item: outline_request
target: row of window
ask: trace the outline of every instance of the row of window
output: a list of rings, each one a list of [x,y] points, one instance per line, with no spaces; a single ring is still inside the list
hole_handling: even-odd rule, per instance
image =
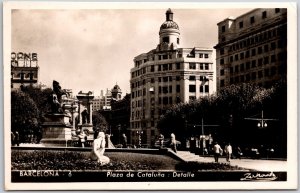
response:
[[[200,93],[209,93],[209,85],[200,85],[199,90]],[[189,92],[194,93],[196,92],[196,85],[189,85]]]
[[[171,82],[175,79],[172,76],[167,76],[163,77],[158,77],[156,80],[158,80],[158,82]],[[136,83],[132,83],[131,86],[132,90],[133,88],[137,88],[146,84],[146,80],[144,79],[145,80],[134,82]],[[202,81],[208,81],[208,78],[205,76],[199,76],[199,80]],[[189,76],[189,80],[196,80],[197,78],[197,76]],[[176,81],[180,81],[181,77],[180,76],[176,76],[175,78]],[[151,78],[150,81],[151,83],[155,83],[155,79],[156,78]]]
[[[276,75],[277,74],[283,74],[287,71],[286,70],[284,66],[280,66],[277,70],[277,67],[274,66],[270,68],[265,68],[265,69],[254,72],[248,73],[244,75],[238,75],[230,78],[230,84],[235,84],[243,82],[255,81],[255,80],[264,78],[265,77],[271,77]],[[225,80],[221,80],[220,82],[220,86],[222,87],[225,86],[224,81]]]
[[[267,11],[263,11],[262,13],[261,11],[261,17],[262,19],[266,19],[267,17]],[[255,16],[252,16],[249,18],[250,24],[254,24],[255,22]],[[240,29],[244,27],[244,21],[240,21],[239,23],[239,27]],[[226,27],[225,25],[221,27],[221,31],[223,34],[226,30]],[[276,13],[280,13],[280,8],[275,8],[274,11]]]
[[[155,67],[155,65],[151,65],[150,67],[145,67],[136,71],[132,72],[131,75],[132,78],[145,74],[147,73],[145,72],[157,72],[166,71],[170,71],[174,69],[178,70],[182,69],[182,67],[183,63],[177,63],[173,64],[172,63],[168,64],[164,64],[156,65],[158,67]],[[210,67],[209,63],[189,63],[189,69],[193,69],[208,70],[210,69],[209,65]]]
[[[266,65],[274,63],[277,61],[286,61],[286,53],[282,52],[281,52],[277,54],[277,58],[275,54],[271,55],[272,56],[267,56],[260,58],[256,60],[249,61],[245,63],[242,63],[238,65],[233,66],[235,67],[230,67],[230,74],[242,72],[253,68],[259,67],[263,65]],[[220,75],[223,76],[225,74],[224,69],[221,69],[220,71]]]
[[[23,80],[27,79],[32,80],[36,79],[38,77],[34,74],[36,73],[20,73],[15,76],[13,72],[11,75],[12,80],[13,79],[18,79]]]
[[[228,52],[235,51],[246,48],[253,45],[260,44],[264,42],[269,41],[274,38],[278,36],[280,36],[282,40],[279,41],[278,46],[278,47],[282,47],[285,46],[286,42],[287,30],[287,26],[288,25],[284,24],[260,33],[255,34],[257,35],[250,36],[244,39],[238,41],[230,46],[229,47]],[[224,49],[220,49],[220,54],[223,55],[224,53]]]
[[[267,53],[270,51],[274,51],[277,48],[282,48],[282,42],[280,41],[278,41],[276,45],[276,42],[271,42],[270,44],[266,44],[262,46],[257,47],[250,50],[248,50],[244,52],[240,52],[239,54],[231,55],[229,58],[229,62],[232,62],[242,60],[262,54]],[[223,58],[219,60],[221,65],[225,64],[225,59]]]

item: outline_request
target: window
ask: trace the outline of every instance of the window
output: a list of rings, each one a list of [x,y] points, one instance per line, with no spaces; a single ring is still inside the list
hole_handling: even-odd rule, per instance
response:
[[[255,68],[256,66],[256,60],[252,60],[252,66],[250,67]]]
[[[245,66],[243,62],[241,65],[240,63],[240,70],[243,71],[245,70]]]
[[[209,85],[205,85],[204,87],[205,89],[205,93],[209,93]]]
[[[163,97],[163,103],[164,105],[168,104],[168,97]]]
[[[274,50],[276,49],[276,42],[272,42],[271,44],[271,48],[269,49]]]
[[[254,56],[256,55],[256,49],[254,49],[256,48],[252,49],[252,51],[251,55]]]
[[[268,68],[264,70],[264,74],[266,78],[267,77],[269,76],[269,69]]]
[[[196,79],[195,76],[189,76],[189,80],[195,80]]]
[[[201,52],[199,55],[199,58],[203,58],[203,54]]]
[[[172,76],[170,76],[168,77],[170,82],[172,81]]]
[[[262,19],[268,18],[267,17],[267,13],[268,12],[264,11],[262,13]]]
[[[166,93],[164,94],[168,93],[168,86],[164,86],[163,88],[162,86],[163,92],[164,93]]]
[[[220,55],[223,55],[224,53],[224,49],[222,47],[220,50]]]
[[[205,70],[209,70],[209,64],[205,64]]]
[[[249,58],[250,54],[250,51],[248,49],[246,52],[246,56],[244,57]]]
[[[176,76],[176,81],[180,81],[180,76]]]
[[[205,59],[206,58],[209,58],[209,55],[208,54],[204,54]]]
[[[167,71],[168,69],[168,64],[163,64],[163,71]]]
[[[177,70],[180,69],[180,63],[176,63],[176,68]]]
[[[177,44],[180,44],[180,41],[178,37],[177,40]]]
[[[252,76],[252,80],[256,80],[256,72],[252,72],[251,78]]]
[[[240,53],[240,59],[244,59],[244,53],[242,53],[244,52]]]
[[[262,46],[258,47],[258,54],[261,54],[262,52],[262,47],[260,47]]]
[[[203,93],[204,89],[202,88],[204,88],[201,84],[200,87],[200,93]]]
[[[240,22],[239,23],[239,28],[243,28],[243,21],[242,21]]]
[[[163,55],[163,59],[168,59],[168,55]]]
[[[237,61],[239,57],[237,53],[235,56],[235,61]]]
[[[168,82],[168,77],[163,77],[163,82]]]
[[[258,77],[260,80],[263,76],[263,71],[258,71]]]
[[[151,78],[151,83],[154,83],[155,81],[155,79],[153,78]]]
[[[220,75],[223,76],[224,74],[224,69],[221,69],[220,71]]]
[[[161,71],[161,65],[158,65],[158,71]]]
[[[160,85],[159,88],[159,93],[161,93],[161,89],[162,90]]]
[[[165,43],[169,43],[169,37],[163,37],[163,42]]]
[[[230,56],[230,62],[233,62],[233,56]]]
[[[196,92],[196,86],[194,85],[189,85],[189,92]]]
[[[169,93],[172,93],[172,86],[170,84],[169,89]]]
[[[176,92],[179,93],[180,91],[180,85],[176,85]]]
[[[169,97],[169,104],[172,104],[173,102],[172,97]]]
[[[264,58],[264,62],[265,66],[267,64],[269,64],[269,57],[267,56],[265,57]]]
[[[172,64],[167,65],[169,66],[169,70],[172,70]]]
[[[230,67],[230,74],[234,73],[233,72],[233,67]]]
[[[240,77],[240,82],[244,82],[245,81],[245,77],[246,76],[242,75]]]
[[[161,77],[158,77],[158,82],[161,82]]]
[[[154,65],[151,65],[151,70],[149,71],[154,72]]]
[[[225,32],[226,29],[225,26],[226,25],[222,26],[221,30],[223,31],[221,32]]]
[[[239,72],[239,66],[237,64],[235,67],[235,72]]]
[[[276,67],[273,66],[271,69],[271,76],[274,76],[275,75],[277,70]]]
[[[253,16],[251,17],[250,18],[250,22],[251,24],[255,23],[255,17]]]
[[[224,61],[223,57],[220,61],[221,66],[223,63],[224,65]]]
[[[250,74],[246,74],[246,81],[250,81]]]
[[[275,8],[275,13],[279,13],[280,12],[280,8]]]
[[[220,86],[223,87],[224,87],[225,83],[224,84],[224,80],[221,80],[220,82]]]
[[[226,37],[222,37],[221,41],[223,42],[226,41]]]
[[[258,58],[258,66],[262,66],[263,60],[261,57],[259,60]]]
[[[196,69],[196,64],[194,63],[189,63],[189,69]]]
[[[277,62],[276,61],[276,56],[275,55],[271,55],[271,63]]]
[[[265,45],[264,46],[264,52],[268,52],[269,50],[269,45],[267,44]]]

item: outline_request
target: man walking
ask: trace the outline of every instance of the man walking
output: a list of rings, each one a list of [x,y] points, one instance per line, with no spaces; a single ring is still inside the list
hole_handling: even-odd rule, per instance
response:
[[[226,159],[227,162],[230,162],[230,160],[232,153],[232,147],[229,142],[225,147]]]
[[[215,162],[218,163],[218,160],[220,155],[223,150],[222,149],[218,143],[219,142],[215,142],[215,144],[213,148],[214,154]]]

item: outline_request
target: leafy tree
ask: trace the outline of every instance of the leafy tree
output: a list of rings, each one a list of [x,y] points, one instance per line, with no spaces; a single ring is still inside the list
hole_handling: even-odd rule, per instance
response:
[[[11,125],[12,131],[18,131],[20,136],[20,142],[25,142],[26,138],[26,136],[35,132],[39,129],[37,126],[37,119],[39,115],[39,111],[36,104],[33,99],[30,98],[29,95],[20,91],[12,91],[11,94]]]
[[[95,138],[100,131],[101,131],[106,133],[108,129],[108,124],[104,116],[99,113],[98,111],[94,111],[92,115],[93,124],[93,128],[95,133],[95,137],[94,135]]]

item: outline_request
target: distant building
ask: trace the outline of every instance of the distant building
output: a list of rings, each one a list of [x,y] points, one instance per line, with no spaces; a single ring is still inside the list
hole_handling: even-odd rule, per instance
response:
[[[93,109],[94,111],[103,110],[111,110],[111,106],[112,94],[110,90],[108,89],[107,88],[105,96],[103,93],[103,90],[101,90],[101,92],[100,96],[96,96],[93,100]]]
[[[20,52],[16,53],[17,52],[12,52],[11,55],[11,88],[14,89],[20,89],[22,85],[23,86],[38,86],[39,71],[37,54],[35,53],[24,53]]]
[[[130,130],[130,143],[137,145],[140,136],[143,144],[153,145],[156,137],[159,133],[157,129],[157,123],[160,116],[165,113],[167,108],[179,102],[187,102],[215,93],[215,83],[213,80],[214,74],[212,54],[213,50],[209,48],[202,48],[198,47],[190,48],[180,48],[180,33],[178,24],[173,21],[173,13],[170,8],[166,13],[166,20],[161,26],[159,32],[159,43],[156,48],[146,53],[142,53],[134,58],[134,66],[131,70],[131,107]]]
[[[253,83],[260,86],[268,87],[277,81],[286,81],[287,65],[287,9],[276,8],[272,9],[264,9],[255,9],[236,18],[230,17],[218,23],[218,43],[215,47],[216,51],[217,89],[219,89],[232,84],[249,83]]]

